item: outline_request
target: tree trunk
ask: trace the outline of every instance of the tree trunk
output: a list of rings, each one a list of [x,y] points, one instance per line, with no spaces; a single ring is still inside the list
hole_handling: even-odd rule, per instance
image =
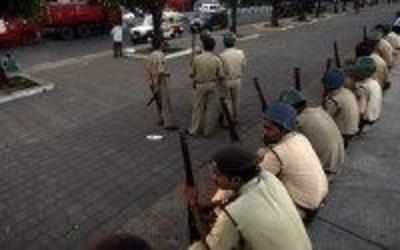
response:
[[[301,0],[298,2],[299,6],[299,15],[298,20],[301,21],[306,21],[307,19],[306,15],[306,11],[305,0]]]
[[[231,5],[232,9],[231,14],[231,22],[232,20],[230,31],[235,34],[237,33],[237,14],[238,0],[231,0]]]
[[[152,39],[154,39],[156,43],[157,43],[161,44],[163,40],[163,35],[162,26],[162,14],[163,8],[159,8],[151,10],[151,12],[153,20],[154,33]]]
[[[272,0],[272,5],[271,22],[271,27],[279,27],[279,2],[278,0],[274,0],[273,2]]]
[[[0,88],[4,86],[7,86],[8,84],[8,79],[4,70],[2,66],[0,66]]]

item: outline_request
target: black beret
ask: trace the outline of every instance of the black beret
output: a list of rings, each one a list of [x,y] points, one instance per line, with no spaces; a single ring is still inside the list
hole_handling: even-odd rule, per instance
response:
[[[229,146],[215,153],[212,157],[212,159],[216,164],[217,169],[223,174],[229,176],[237,176],[246,175],[253,172],[258,168],[256,162],[256,155],[245,151],[239,147],[235,146]]]

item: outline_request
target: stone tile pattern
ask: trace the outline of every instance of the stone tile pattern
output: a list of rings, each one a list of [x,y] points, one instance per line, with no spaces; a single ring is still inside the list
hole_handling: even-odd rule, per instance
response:
[[[150,95],[144,82],[142,62],[101,57],[47,71],[37,72],[35,76],[58,83],[56,89],[49,93],[3,105],[0,110],[0,223],[0,249],[14,250],[29,249],[82,249],[86,240],[94,234],[124,229],[140,233],[158,247],[166,249],[171,245],[181,249],[185,248],[184,208],[176,192],[176,186],[183,181],[181,160],[177,134],[167,133],[155,126],[154,110],[144,107]],[[361,39],[361,26],[390,20],[395,12],[388,7],[379,7],[356,16],[350,15],[309,26],[305,25],[289,32],[269,33],[259,39],[240,44],[248,54],[250,67],[244,83],[240,133],[245,147],[254,151],[260,143],[258,123],[260,119],[259,104],[251,82],[252,76],[259,76],[270,100],[283,89],[292,85],[292,67],[301,64],[304,77],[304,88],[307,95],[318,101],[320,91],[317,82],[323,70],[325,57],[332,54],[331,45],[333,40],[338,39],[342,54],[350,54],[352,46]],[[363,165],[373,163],[390,168],[378,160],[391,161],[394,166],[393,152],[382,147],[380,159],[356,157],[353,161],[358,167],[353,169],[348,166],[348,186],[337,184],[332,189],[338,189],[330,197],[339,201],[336,212],[365,204],[362,193],[377,202],[379,196],[387,193],[394,194],[398,184],[386,180],[395,177],[389,169],[380,176],[375,176],[369,183],[377,185],[385,180],[386,185],[378,194],[372,185],[368,193],[361,184],[368,171]],[[181,58],[169,62],[173,75],[170,85],[174,92],[173,98],[178,118],[182,126],[187,126],[190,118],[190,82],[188,76],[189,58]],[[379,228],[369,229],[369,220],[378,218],[360,213],[355,220],[355,214],[331,212],[327,209],[321,216],[331,219],[368,236],[373,240],[395,248],[397,243],[393,234],[383,235],[374,233],[380,229],[390,233],[399,223],[389,220]],[[208,159],[211,153],[229,143],[228,132],[222,132],[208,140],[202,139],[190,140],[192,156],[196,166]],[[313,235],[318,243],[321,237],[337,237],[343,240],[343,247],[355,240],[349,236],[341,237],[344,233],[324,224],[325,231],[316,231]],[[348,189],[356,191],[356,182],[352,175],[360,181],[358,199],[351,200],[347,195]],[[157,142],[145,140],[145,134],[164,134],[164,140]],[[385,114],[392,115],[390,122],[396,119],[396,108],[394,103],[387,103],[388,109]],[[375,154],[374,143],[364,147],[358,146],[361,155],[366,149]],[[391,133],[385,142],[399,150]],[[385,207],[390,213],[398,202],[393,194],[393,204]],[[375,135],[380,130],[374,129],[368,137]],[[331,201],[330,207],[335,208],[335,202]],[[360,246],[371,246],[361,241]]]

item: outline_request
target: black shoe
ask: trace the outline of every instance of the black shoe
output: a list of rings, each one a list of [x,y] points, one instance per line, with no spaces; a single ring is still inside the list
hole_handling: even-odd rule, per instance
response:
[[[180,129],[178,128],[180,127],[175,125],[172,125],[164,127],[164,129],[172,131]]]
[[[195,135],[196,137],[196,135],[190,132],[189,129],[185,129],[184,132],[186,135],[194,137]]]

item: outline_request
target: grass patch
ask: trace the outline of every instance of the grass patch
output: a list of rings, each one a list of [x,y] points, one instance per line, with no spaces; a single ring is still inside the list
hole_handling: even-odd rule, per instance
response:
[[[40,85],[40,84],[30,79],[20,76],[15,76],[8,79],[8,83],[1,83],[0,86],[0,91],[6,93],[6,94],[10,94],[16,91],[30,88],[35,87]]]

